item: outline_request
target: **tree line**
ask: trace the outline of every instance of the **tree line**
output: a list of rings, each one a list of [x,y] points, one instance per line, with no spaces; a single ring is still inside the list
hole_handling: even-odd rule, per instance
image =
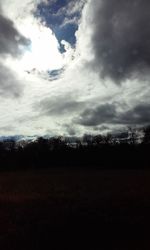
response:
[[[77,138],[73,141],[68,138],[62,137],[45,138],[41,137],[33,141],[17,141],[8,139],[0,142],[0,170],[10,169],[14,170],[15,169],[39,168],[52,167],[64,167],[89,168],[94,167],[103,169],[113,169],[117,168],[122,169],[128,169],[149,168],[150,164],[150,126],[148,126],[139,131],[139,130],[128,128],[128,133],[115,136],[111,134],[104,135],[100,134],[96,135],[85,135],[81,138]]]

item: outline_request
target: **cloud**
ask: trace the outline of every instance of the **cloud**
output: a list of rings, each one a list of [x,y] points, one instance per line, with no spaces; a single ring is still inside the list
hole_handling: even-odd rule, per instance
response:
[[[94,3],[90,0],[86,12],[86,16],[89,16],[89,23],[86,25],[89,25],[91,30],[91,42],[94,55],[94,59],[92,63],[92,67],[98,72],[100,73],[101,77],[109,78],[115,82],[119,83],[128,79],[132,79],[132,77],[140,78],[140,74],[149,74],[148,69],[150,65],[150,17],[149,13],[150,7],[150,0],[125,0],[127,1],[121,0],[95,0]]]
[[[78,135],[79,133],[79,132],[76,126],[73,125],[75,124],[65,124],[64,127],[64,129],[67,135],[72,136]]]
[[[78,124],[85,126],[93,127],[105,124],[110,125],[122,125],[126,126],[131,125],[137,126],[135,125],[146,125],[150,123],[150,104],[148,103],[141,103],[134,107],[122,112],[118,111],[117,108],[116,104],[103,104],[91,109],[86,109],[82,112],[78,118],[74,119],[74,121]]]
[[[71,2],[70,0],[66,9],[66,12],[68,16],[71,16],[78,13],[81,13],[84,6],[86,2],[86,0],[72,0]]]
[[[96,126],[102,124],[113,123],[113,122],[116,118],[117,114],[116,107],[114,105],[110,104],[104,104],[99,106],[95,108],[93,108],[85,109],[78,119],[76,119],[76,122],[79,124],[86,126]]]
[[[77,16],[72,17],[74,18],[66,17],[65,17],[61,26],[62,27],[63,27],[70,24],[70,25],[74,24],[72,25],[78,25],[79,19]]]
[[[138,105],[132,109],[124,113],[121,117],[121,122],[124,124],[143,125],[150,124],[150,104],[148,103],[142,103]]]
[[[57,10],[55,14],[55,15],[60,16],[61,16],[61,15],[70,17],[75,15],[79,13],[81,13],[85,3],[86,3],[86,0],[71,0],[69,1],[70,0],[66,1],[66,3],[64,2],[63,4],[62,2],[62,7]],[[53,2],[50,2],[50,5],[54,3],[58,4],[57,3],[57,0]]]
[[[2,55],[9,54],[16,57],[22,53],[23,53],[23,49],[27,46],[29,46],[30,42],[29,39],[26,38],[22,35],[20,33],[15,27],[14,22],[9,19],[3,16],[3,15],[0,10],[0,13],[0,50],[0,54]]]
[[[15,98],[20,97],[23,92],[23,84],[22,86],[19,82],[19,80],[15,74],[12,70],[5,66],[1,63],[0,64],[0,96],[4,97]]]
[[[39,111],[40,115],[51,116],[60,116],[71,115],[75,112],[77,112],[83,108],[84,104],[83,102],[74,100],[74,98],[70,97],[68,97],[70,96],[66,94],[62,96],[58,96],[60,95],[50,98],[46,98],[41,101],[37,104],[34,105],[34,108]]]
[[[4,16],[0,5],[0,57],[0,96],[4,98],[17,98],[21,96],[23,92],[23,84],[20,84],[18,74],[12,69],[10,65],[7,61],[10,56],[14,59],[18,58],[22,55],[23,55],[25,49],[29,46],[30,42],[27,38],[20,33],[15,26],[14,22],[12,21],[8,18]]]
[[[67,1],[65,5],[60,8],[54,13],[52,14],[57,17],[59,17],[57,18],[63,17],[62,20],[61,27],[63,27],[69,24],[71,24],[78,25],[82,14],[82,11],[86,2],[86,0],[70,0],[72,1]],[[50,4],[52,4],[51,1]],[[56,3],[57,5],[57,0]]]
[[[150,4],[144,0],[131,1],[115,0],[110,1],[106,0],[68,1],[47,0],[47,5],[43,4],[49,22],[44,23],[42,17],[37,15],[38,5],[45,1],[23,0],[0,0],[3,10],[0,17],[1,34],[0,41],[0,94],[1,104],[0,109],[1,127],[6,127],[6,131],[1,129],[1,134],[10,134],[9,127],[13,124],[14,130],[10,133],[27,135],[62,134],[79,135],[106,132],[119,129],[129,125],[142,125],[149,123],[150,112],[149,100],[150,94],[149,75],[148,71],[149,65],[149,17],[148,13]],[[61,39],[66,39],[73,31],[76,38],[73,46]],[[58,34],[66,30],[67,37],[57,38]],[[75,29],[70,29],[68,23],[78,23]],[[52,14],[56,19],[56,31],[51,29],[54,24]],[[27,36],[32,41],[28,50],[28,41]]]
[[[6,132],[10,131],[11,132],[15,131],[16,128],[14,126],[10,125],[11,126],[1,126],[0,128],[0,132],[4,132],[2,131]]]

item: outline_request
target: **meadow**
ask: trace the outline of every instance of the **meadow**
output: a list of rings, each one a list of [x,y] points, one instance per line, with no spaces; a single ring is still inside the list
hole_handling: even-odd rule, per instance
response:
[[[0,248],[5,250],[46,249],[89,249],[93,250],[98,249],[141,249],[149,249],[150,243],[149,235],[150,213],[150,170],[103,170],[89,169],[85,170],[76,168],[67,169],[63,168],[57,169],[20,170],[6,172],[4,171],[0,173]]]

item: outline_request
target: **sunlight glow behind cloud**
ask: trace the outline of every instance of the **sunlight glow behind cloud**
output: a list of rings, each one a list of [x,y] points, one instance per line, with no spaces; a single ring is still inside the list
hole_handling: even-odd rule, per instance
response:
[[[59,44],[55,36],[50,29],[39,24],[39,25],[28,27],[28,36],[31,41],[31,45],[30,50],[26,51],[24,57],[23,57],[21,62],[26,70],[30,70],[35,69],[41,71],[45,71],[50,70],[59,69],[63,67],[63,57],[59,50]]]

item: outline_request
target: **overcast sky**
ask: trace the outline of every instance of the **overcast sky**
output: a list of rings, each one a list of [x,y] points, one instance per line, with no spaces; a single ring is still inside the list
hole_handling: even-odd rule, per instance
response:
[[[46,135],[81,135],[85,133],[99,133],[120,130],[129,126],[143,126],[150,123],[150,0],[46,0],[0,0],[0,122],[0,135],[21,135],[30,136],[35,135],[39,136]]]

